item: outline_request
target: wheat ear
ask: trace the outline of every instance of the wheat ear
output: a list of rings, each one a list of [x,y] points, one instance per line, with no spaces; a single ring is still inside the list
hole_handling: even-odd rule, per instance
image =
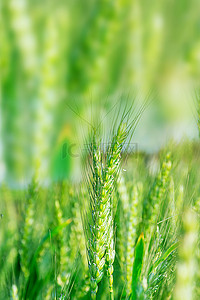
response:
[[[169,182],[170,177],[170,173],[172,166],[171,158],[171,154],[169,153],[168,153],[165,158],[165,159],[162,164],[161,169],[157,178],[155,182],[155,184],[151,192],[150,193],[149,201],[151,206],[151,210],[150,208],[151,213],[149,221],[149,225],[148,227],[146,236],[148,236],[151,238],[154,232],[157,220],[159,213],[159,207],[161,202],[165,196]]]
[[[128,222],[127,242],[126,249],[126,270],[127,290],[127,291],[129,295],[131,290],[132,276],[132,272],[134,257],[134,251],[135,243],[137,235],[137,226],[139,222],[139,213],[138,209],[139,199],[138,188],[136,184],[133,189],[132,199],[132,203],[130,205],[129,217]]]
[[[96,140],[97,140],[96,135],[93,136],[93,141],[91,147],[91,151],[92,161],[91,165],[92,175],[88,182],[90,197],[90,205],[92,213],[91,223],[89,227],[88,248],[88,255],[89,267],[91,278],[91,298],[95,300],[98,288],[97,284],[103,279],[104,269],[106,269],[109,279],[110,299],[113,299],[113,264],[115,255],[113,231],[113,199],[112,199],[116,175],[118,175],[121,157],[121,151],[127,136],[126,125],[121,123],[118,129],[117,134],[113,137],[111,145],[107,150],[105,164],[103,164],[103,155],[99,145]]]
[[[179,249],[179,262],[177,268],[177,279],[174,296],[174,300],[190,300],[194,299],[194,288],[193,290],[194,283],[196,266],[195,253],[196,244],[198,232],[198,228],[196,214],[191,210],[187,209],[184,213],[182,218],[184,234],[182,242],[182,246]]]

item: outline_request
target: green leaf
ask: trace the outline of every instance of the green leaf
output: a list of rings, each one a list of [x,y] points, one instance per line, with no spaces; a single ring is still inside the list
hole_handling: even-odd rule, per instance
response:
[[[56,236],[59,232],[61,230],[71,223],[71,221],[73,220],[69,219],[67,220],[60,225],[54,228],[52,231],[48,231],[48,233],[44,236],[39,245],[36,251],[35,252],[32,262],[33,263],[35,262],[37,257],[42,249],[45,243],[53,237]]]
[[[139,238],[135,248],[135,256],[133,265],[132,282],[132,298],[130,299],[134,300],[137,299],[137,288],[139,284],[142,267],[144,252],[144,237],[143,233],[142,233]]]
[[[176,250],[180,243],[179,241],[170,246],[166,252],[154,263],[150,269],[149,274],[150,275],[155,268],[157,268],[158,265],[167,259],[168,256],[175,250]]]

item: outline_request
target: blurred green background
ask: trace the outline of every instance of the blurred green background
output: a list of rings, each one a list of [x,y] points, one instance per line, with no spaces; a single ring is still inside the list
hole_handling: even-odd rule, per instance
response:
[[[11,185],[25,185],[34,175],[44,182],[72,177],[78,179],[79,173],[77,169],[79,162],[77,155],[70,155],[73,147],[73,153],[77,153],[76,145],[81,145],[89,127],[88,124],[102,105],[102,115],[106,115],[121,98],[120,103],[130,101],[140,103],[150,94],[154,101],[142,117],[134,138],[140,149],[149,152],[156,151],[165,144],[168,139],[174,138],[178,141],[182,136],[186,135],[192,138],[198,135],[194,115],[194,90],[198,87],[200,71],[200,1],[196,0],[141,0],[104,0],[100,1],[64,0],[29,1],[23,0],[1,0],[1,45],[0,66],[1,70],[0,129],[0,182],[4,181]]]

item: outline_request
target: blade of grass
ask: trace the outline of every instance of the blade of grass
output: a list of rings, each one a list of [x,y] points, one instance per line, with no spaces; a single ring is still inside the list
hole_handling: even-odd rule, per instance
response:
[[[131,299],[133,300],[137,299],[137,289],[140,278],[142,268],[144,252],[144,236],[143,232],[140,236],[136,245],[135,252],[135,257],[133,265],[132,282],[132,294]]]
[[[179,241],[170,246],[166,252],[154,263],[150,269],[149,274],[150,275],[153,271],[153,270],[157,268],[160,263],[164,262],[167,258],[173,251],[177,249],[180,243]]]

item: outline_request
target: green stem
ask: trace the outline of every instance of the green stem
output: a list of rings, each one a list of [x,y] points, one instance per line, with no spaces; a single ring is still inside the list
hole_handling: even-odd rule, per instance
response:
[[[109,275],[109,284],[110,296],[110,300],[114,300],[113,285],[113,275],[111,275],[113,274]]]

